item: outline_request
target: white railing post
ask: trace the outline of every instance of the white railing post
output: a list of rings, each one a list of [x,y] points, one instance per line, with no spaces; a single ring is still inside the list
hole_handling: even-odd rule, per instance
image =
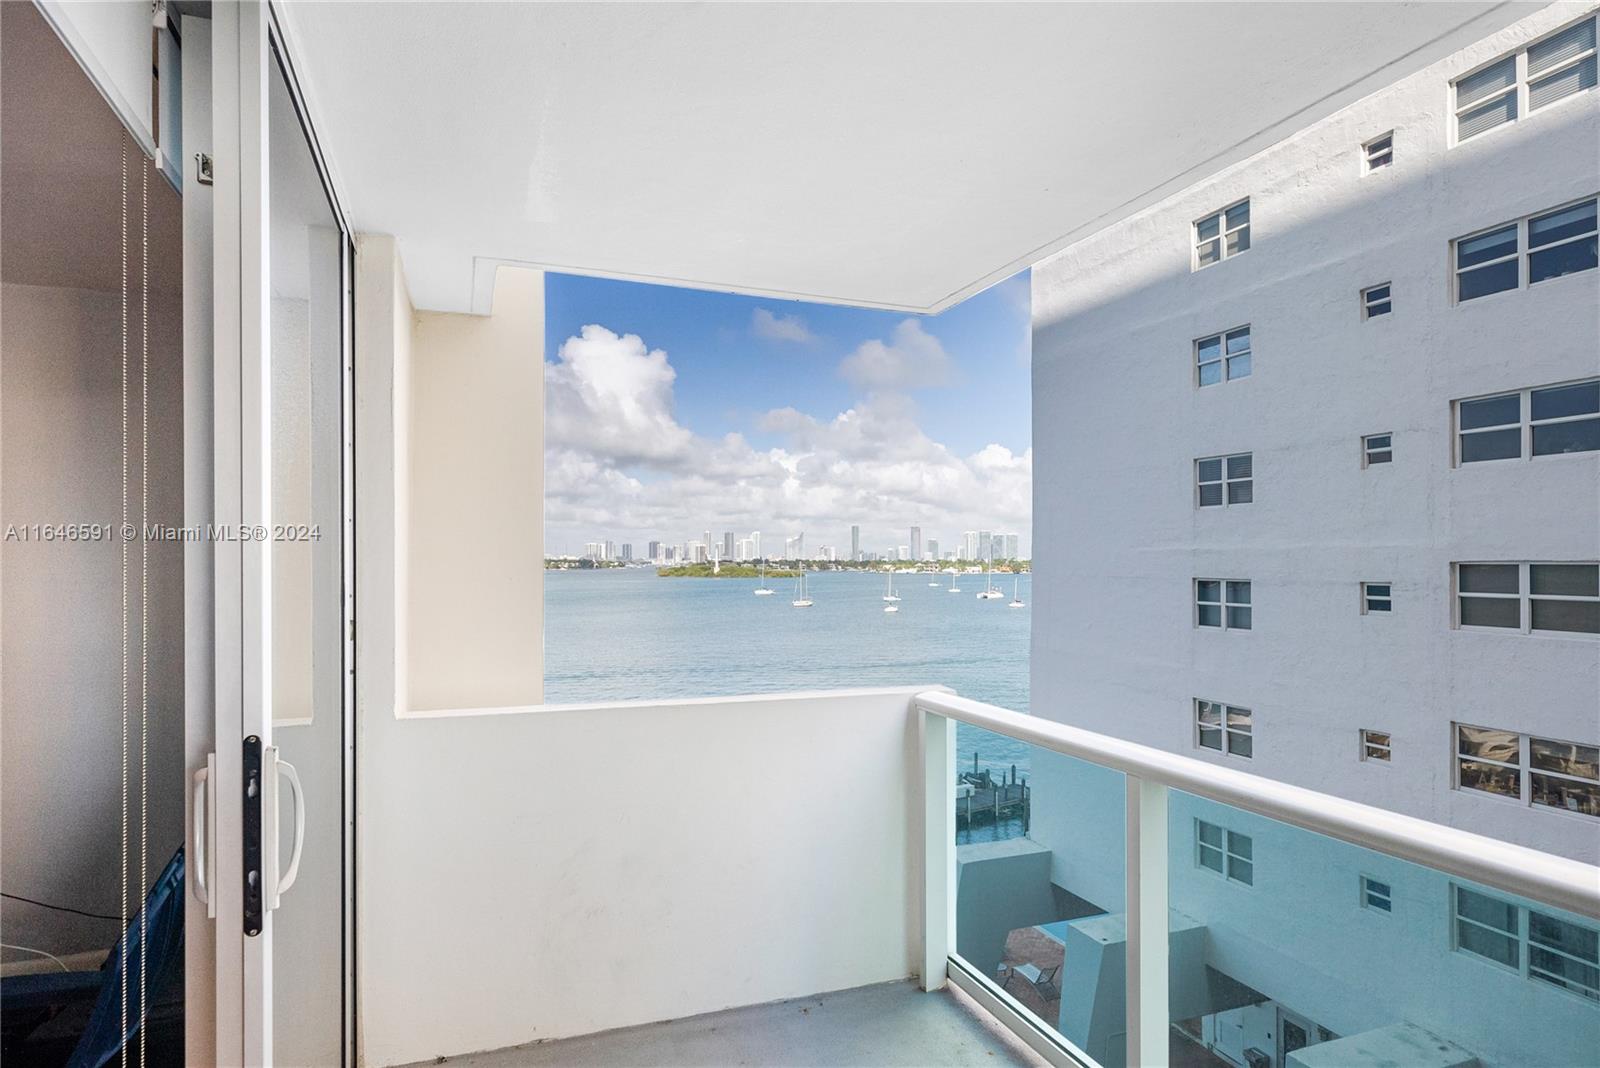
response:
[[[946,984],[949,957],[955,946],[955,829],[954,801],[955,721],[919,707],[923,758],[924,835],[923,860],[923,953],[921,983],[923,990],[938,990]]]
[[[1127,801],[1126,826],[1126,989],[1127,1065],[1131,1068],[1167,1068],[1169,1055],[1169,955],[1168,786],[1130,774],[1126,776]]]

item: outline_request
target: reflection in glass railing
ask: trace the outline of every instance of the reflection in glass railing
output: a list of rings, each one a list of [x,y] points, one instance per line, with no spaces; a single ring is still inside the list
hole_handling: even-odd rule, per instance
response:
[[[1005,741],[1032,774],[1010,794],[1015,812],[1002,806],[997,821],[994,812],[999,789],[1013,785],[991,774],[986,788],[983,765],[957,767],[956,804],[957,877],[956,894],[956,953],[1022,1009],[1103,1064],[1121,1064],[1126,1041],[1124,968],[1125,830],[1126,781],[1123,774],[972,727],[975,751],[1001,751],[998,742]]]
[[[1174,790],[1169,799],[1171,1063],[1268,1068],[1338,1068],[1386,1065],[1402,1068],[1595,1064],[1600,1056],[1600,924],[1406,861]]]

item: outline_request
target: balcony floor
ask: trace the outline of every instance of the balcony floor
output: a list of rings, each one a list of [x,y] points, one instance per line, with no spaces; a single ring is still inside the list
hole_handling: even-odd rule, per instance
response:
[[[533,1068],[540,1065],[567,1068],[671,1068],[736,1066],[916,1066],[1043,1066],[1045,1062],[1002,1029],[964,995],[952,989],[924,994],[913,981],[871,986],[578,1037],[427,1062],[483,1068]]]

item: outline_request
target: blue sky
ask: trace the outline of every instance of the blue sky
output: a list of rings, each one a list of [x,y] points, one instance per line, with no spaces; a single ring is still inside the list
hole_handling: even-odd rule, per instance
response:
[[[861,523],[867,548],[881,550],[908,540],[904,528],[914,523],[949,547],[962,529],[1017,530],[1027,545],[1031,471],[1029,278],[1026,271],[940,314],[928,317],[556,274],[546,279],[547,541],[553,551],[578,551],[586,540],[679,542],[698,538],[703,529],[761,530],[780,537],[805,530],[807,546],[847,543],[849,522]]]

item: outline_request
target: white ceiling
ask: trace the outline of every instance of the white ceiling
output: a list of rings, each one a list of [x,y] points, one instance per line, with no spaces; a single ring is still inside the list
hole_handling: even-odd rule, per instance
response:
[[[1171,4],[432,4],[295,2],[285,16],[303,84],[354,226],[398,235],[415,303],[430,310],[484,311],[494,262],[798,298],[926,311],[940,308],[1526,14],[1540,4],[1439,3]]]

